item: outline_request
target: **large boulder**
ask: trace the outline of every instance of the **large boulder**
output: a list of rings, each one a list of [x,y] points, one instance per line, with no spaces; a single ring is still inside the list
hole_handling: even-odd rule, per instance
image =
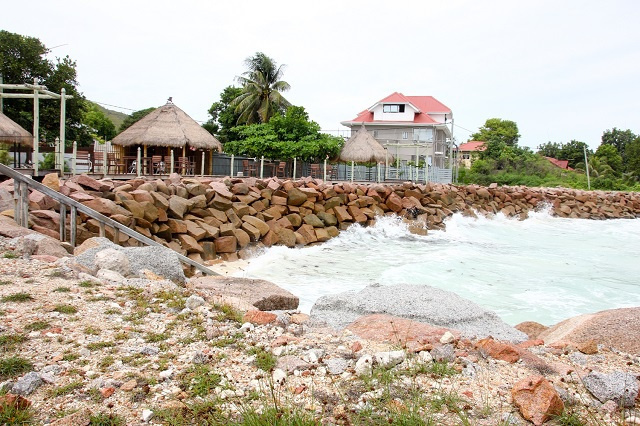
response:
[[[101,265],[96,264],[96,254],[105,249],[113,249],[125,254],[128,260],[131,273],[139,276],[146,270],[177,283],[184,283],[186,280],[181,263],[175,252],[168,248],[155,246],[133,247],[122,247],[115,244],[106,238],[98,237],[94,237],[82,244],[87,244],[88,249],[76,253],[75,261],[79,264],[94,271],[101,268]]]
[[[584,385],[590,393],[603,403],[612,399],[617,404],[624,407],[633,407],[639,391],[639,385],[635,374],[616,371],[609,374],[596,372],[592,372],[582,378]]]
[[[286,290],[285,290],[273,283],[264,280],[229,277],[219,277],[207,276],[193,279],[190,280],[188,286],[193,289],[206,299],[212,302],[216,302],[222,296],[240,299],[252,306],[262,311],[279,310],[290,310],[298,308],[299,298]]]
[[[512,396],[514,404],[518,407],[523,417],[527,420],[531,421],[534,425],[538,426],[555,416],[559,416],[564,411],[564,403],[551,383],[541,376],[531,376],[523,379],[516,383],[512,389]]]
[[[432,325],[460,331],[462,336],[482,338],[488,336],[517,343],[527,340],[527,336],[504,322],[493,312],[485,309],[474,303],[451,292],[425,285],[402,284],[389,286],[383,286],[379,284],[372,284],[358,292],[352,291],[319,297],[311,311],[311,320],[313,324],[326,325],[341,330],[364,315],[383,313]]]
[[[581,345],[593,340],[596,344],[600,344],[630,353],[640,353],[640,327],[630,327],[629,324],[640,324],[640,307],[624,308],[601,311],[593,314],[586,314],[567,319],[553,326],[539,334],[538,338],[544,340],[547,345],[560,341],[571,342]]]

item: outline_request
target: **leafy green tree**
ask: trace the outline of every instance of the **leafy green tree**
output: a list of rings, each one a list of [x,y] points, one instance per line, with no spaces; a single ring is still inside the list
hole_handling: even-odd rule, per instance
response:
[[[118,134],[122,132],[135,123],[156,109],[155,107],[150,107],[145,109],[134,112],[127,117],[123,122],[118,130]]]
[[[568,167],[575,168],[578,163],[584,162],[584,150],[586,149],[588,157],[594,154],[588,147],[587,143],[574,140],[569,141],[571,142],[560,144],[560,150],[557,157],[554,158],[564,160],[568,160]]]
[[[236,98],[242,94],[242,89],[232,86],[227,86],[220,95],[220,101],[214,102],[208,111],[211,118],[202,126],[208,131],[216,136],[221,143],[225,143],[230,140],[238,139],[238,134],[232,130],[237,124],[240,114],[235,112],[235,108],[231,107],[231,102]]]
[[[3,82],[12,84],[33,83],[35,79],[53,92],[60,93],[61,89],[65,88],[66,94],[74,97],[66,101],[66,138],[69,144],[75,139],[81,144],[90,142],[91,138],[82,122],[85,106],[85,98],[77,89],[78,84],[77,80],[76,63],[67,56],[63,58],[56,58],[55,62],[48,60],[45,56],[49,51],[39,39],[0,30],[0,72],[3,76]],[[40,104],[40,133],[45,140],[52,141],[59,135],[60,121],[60,107],[58,101],[50,100],[42,100]],[[23,127],[30,130],[33,128],[33,99],[7,99],[4,103],[4,113]]]
[[[514,121],[497,118],[491,118],[486,120],[484,126],[480,127],[478,131],[471,136],[473,140],[489,142],[499,142],[507,146],[516,146],[520,136],[517,125]]]
[[[292,106],[288,108],[287,112],[284,116],[276,115],[267,123],[239,126],[235,129],[241,137],[237,140],[230,141],[225,144],[225,152],[232,154],[283,160],[297,158],[310,162],[323,160],[327,157],[332,158],[337,156],[344,142],[342,138],[328,135],[319,132],[320,128],[318,124],[313,121],[308,120],[308,116],[303,107]]]
[[[602,162],[603,162],[609,166],[613,172],[613,174],[617,177],[621,176],[623,170],[623,166],[622,157],[617,150],[615,146],[607,144],[601,144],[596,151],[594,158],[598,158]]]
[[[632,141],[627,144],[625,148],[625,156],[626,160],[625,165],[625,170],[633,180],[640,181],[640,135]]]
[[[83,122],[87,127],[89,132],[94,139],[105,140],[110,140],[116,136],[116,131],[115,126],[113,123],[95,104],[87,103],[87,109],[84,114]]]
[[[242,76],[237,77],[237,81],[242,85],[242,93],[233,100],[231,105],[239,115],[238,124],[267,123],[276,113],[285,111],[291,105],[281,93],[290,89],[290,85],[285,81],[281,80],[283,75],[283,66],[278,67],[275,61],[261,52],[257,52],[254,56],[247,58],[244,62],[248,69]]]
[[[623,131],[618,129],[614,127],[612,130],[606,130],[603,134],[601,140],[603,145],[604,144],[610,145],[614,146],[619,154],[624,157],[625,155],[625,150],[626,146],[632,142],[637,136],[632,131],[628,129]]]
[[[555,158],[559,159],[560,152],[562,147],[562,145],[556,142],[550,142],[550,141],[537,147],[538,153],[543,156]]]

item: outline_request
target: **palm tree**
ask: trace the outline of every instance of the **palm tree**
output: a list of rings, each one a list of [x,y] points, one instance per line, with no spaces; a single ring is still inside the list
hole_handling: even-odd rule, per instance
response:
[[[283,112],[291,105],[280,93],[290,89],[290,85],[286,82],[281,80],[283,73],[283,65],[278,67],[276,62],[260,51],[253,56],[246,59],[245,64],[248,69],[242,76],[237,77],[237,81],[242,85],[243,92],[231,102],[230,106],[235,108],[235,112],[239,114],[238,124],[267,123],[276,112]]]

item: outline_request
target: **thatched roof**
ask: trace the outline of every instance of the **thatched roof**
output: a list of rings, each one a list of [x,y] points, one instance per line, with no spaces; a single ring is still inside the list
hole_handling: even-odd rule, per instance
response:
[[[156,109],[115,137],[111,142],[115,145],[128,146],[139,145],[177,147],[189,146],[200,149],[215,149],[222,152],[222,144],[178,107],[170,101],[163,106]]]
[[[393,157],[391,154],[387,154],[384,148],[371,134],[367,132],[364,125],[345,143],[345,144],[340,153],[339,158],[342,161],[362,163],[378,162],[376,163],[384,162],[387,157],[391,163],[393,161]]]
[[[0,113],[0,143],[10,144],[17,143],[28,146],[33,146],[33,137],[30,133],[4,114]]]

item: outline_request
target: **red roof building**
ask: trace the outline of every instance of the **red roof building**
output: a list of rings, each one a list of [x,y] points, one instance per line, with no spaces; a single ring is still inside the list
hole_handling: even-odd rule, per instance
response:
[[[394,92],[361,112],[353,119],[341,122],[341,124],[354,130],[358,130],[363,125],[372,136],[402,161],[410,161],[415,163],[426,162],[430,165],[444,168],[449,149],[452,134],[450,128],[453,118],[451,109],[431,96],[406,96],[398,92]]]
[[[458,154],[457,158],[459,164],[467,168],[470,168],[473,162],[478,156],[479,152],[486,150],[485,141],[470,141],[461,144],[458,148]]]
[[[573,170],[572,168],[568,166],[568,160],[560,160],[552,157],[548,157],[544,156],[549,162],[558,167],[562,169],[569,170]]]

